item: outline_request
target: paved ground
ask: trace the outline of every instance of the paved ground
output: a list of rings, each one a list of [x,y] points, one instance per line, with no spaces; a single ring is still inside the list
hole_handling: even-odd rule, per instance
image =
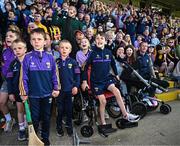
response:
[[[171,113],[167,115],[163,115],[159,113],[159,109],[148,114],[145,118],[140,121],[139,120],[139,125],[138,127],[120,130],[112,134],[107,138],[105,138],[97,134],[97,129],[95,126],[94,129],[95,131],[93,136],[87,139],[83,138],[79,132],[81,128],[77,128],[77,130],[79,137],[90,141],[90,145],[180,145],[180,139],[179,141],[180,135],[180,100],[176,100],[178,101],[169,102],[172,108],[172,112]],[[15,128],[12,133],[5,133],[1,131],[0,132],[0,145],[27,145],[27,142],[18,142],[17,139],[17,126],[16,124]],[[55,119],[53,118],[52,120],[50,140],[52,145],[72,145],[72,138],[67,136],[66,133],[64,137],[60,137],[56,136],[55,123]],[[113,127],[115,127],[115,123],[113,120],[109,121],[113,123]]]

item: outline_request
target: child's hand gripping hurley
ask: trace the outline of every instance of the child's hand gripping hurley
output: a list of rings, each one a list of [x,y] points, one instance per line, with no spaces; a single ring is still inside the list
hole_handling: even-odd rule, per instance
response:
[[[34,129],[32,122],[31,115],[28,103],[27,99],[24,104],[25,104],[25,108],[26,116],[28,124],[28,133],[29,137],[28,146],[44,146],[44,144],[37,136]]]

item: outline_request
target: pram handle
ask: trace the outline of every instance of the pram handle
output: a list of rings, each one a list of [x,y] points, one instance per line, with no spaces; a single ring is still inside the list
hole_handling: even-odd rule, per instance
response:
[[[131,65],[130,65],[125,61],[121,61],[121,63],[123,63],[129,68],[133,71],[131,72],[134,73],[139,80],[140,78],[140,82],[141,81],[148,87],[152,86],[151,85],[155,87],[160,89],[161,90],[165,92],[169,91],[168,90],[164,88],[161,86],[160,86],[157,84],[151,81],[149,82],[142,77],[136,70],[131,67]]]
[[[155,87],[160,89],[161,90],[165,92],[169,91],[168,90],[164,88],[163,87],[158,85],[158,84],[151,81],[150,80],[150,84]]]

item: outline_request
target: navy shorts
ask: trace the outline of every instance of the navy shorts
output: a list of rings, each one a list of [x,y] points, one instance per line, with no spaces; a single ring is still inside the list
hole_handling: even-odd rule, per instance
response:
[[[22,100],[20,96],[21,95],[15,95],[15,98],[16,102],[22,102]]]
[[[105,94],[103,93],[108,90],[106,89],[110,86],[108,85],[115,84],[115,82],[113,78],[111,79],[110,77],[109,79],[105,81],[102,83],[92,83],[92,92],[96,95],[98,95]]]

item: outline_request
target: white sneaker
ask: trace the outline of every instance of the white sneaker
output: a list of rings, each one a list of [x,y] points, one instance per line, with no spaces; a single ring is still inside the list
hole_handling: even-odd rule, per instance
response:
[[[156,87],[155,93],[157,94],[161,94],[163,91],[157,88]]]
[[[130,122],[138,122],[140,119],[139,115],[131,114],[132,113],[127,113],[126,117],[124,118]]]
[[[13,117],[11,120],[6,122],[4,130],[6,132],[11,132],[13,127],[15,123],[15,119]]]
[[[149,100],[151,99],[145,98],[142,100],[145,101],[148,105],[149,106],[153,106],[152,102]]]

